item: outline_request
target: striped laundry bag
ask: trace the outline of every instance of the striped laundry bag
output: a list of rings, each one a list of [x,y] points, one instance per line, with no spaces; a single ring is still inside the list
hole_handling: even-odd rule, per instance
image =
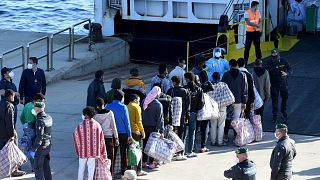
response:
[[[233,120],[231,123],[232,127],[233,127],[237,134],[235,140],[235,145],[238,146],[243,146],[252,142],[255,140],[255,136],[253,128],[249,120],[250,119],[241,118],[240,118]]]
[[[254,97],[255,95],[254,101],[254,105],[253,110],[254,110],[258,109],[262,107],[264,103],[255,86],[254,87]]]
[[[181,122],[179,121],[181,121],[182,111],[182,97],[174,97],[174,92],[173,92],[174,90],[173,89],[171,94],[172,100],[172,125],[175,126],[180,126]]]
[[[6,144],[0,151],[0,179],[10,176],[12,173],[25,163],[27,162],[27,158],[21,150],[17,147],[13,141],[9,140]]]
[[[250,118],[253,128],[255,137],[255,141],[261,141],[263,137],[263,130],[262,126],[261,117],[260,115],[255,115],[253,111],[251,113],[251,120]]]
[[[175,132],[173,131],[173,127],[171,125],[167,125],[165,128],[165,138],[170,140],[174,142],[176,146],[176,153],[184,150],[185,148],[185,146],[183,142]]]
[[[99,157],[97,160],[96,158],[95,165],[94,180],[112,180],[112,176],[110,170],[111,164],[111,160],[107,159],[104,163]]]

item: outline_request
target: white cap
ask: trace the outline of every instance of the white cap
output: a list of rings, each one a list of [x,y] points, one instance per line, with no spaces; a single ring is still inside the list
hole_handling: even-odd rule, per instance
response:
[[[128,179],[129,180],[136,180],[137,179],[137,175],[135,170],[126,170],[124,174],[124,177]]]

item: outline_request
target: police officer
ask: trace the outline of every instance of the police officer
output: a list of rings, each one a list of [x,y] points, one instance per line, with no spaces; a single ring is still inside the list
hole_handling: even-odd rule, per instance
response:
[[[51,134],[52,120],[51,116],[50,116],[44,112],[45,107],[45,103],[43,102],[35,102],[34,104],[34,108],[32,112],[37,118],[35,127],[36,133],[35,142],[34,140],[33,146],[33,150],[30,154],[34,159],[34,164],[35,176],[36,180],[51,180],[52,178],[51,174],[50,161],[50,155],[49,155],[51,147]]]
[[[292,162],[296,155],[296,153],[295,142],[287,135],[288,131],[287,125],[283,124],[277,124],[276,127],[275,136],[278,140],[276,145],[274,149],[273,150],[270,161],[271,175],[271,180],[287,180],[291,179],[292,173]]]
[[[259,2],[255,0],[251,2],[251,8],[250,8],[246,11],[244,15],[246,28],[246,37],[244,54],[244,58],[246,61],[246,65],[249,57],[249,54],[252,42],[254,43],[256,56],[257,59],[261,59],[262,56],[260,46],[260,37],[261,33],[260,32],[261,18],[260,13],[258,9]]]
[[[270,91],[271,91],[272,107],[273,118],[272,121],[274,123],[278,121],[278,101],[279,93],[282,100],[281,105],[281,112],[285,121],[287,121],[287,117],[288,117],[286,109],[288,96],[288,89],[287,76],[292,72],[289,63],[284,59],[280,57],[278,49],[273,49],[271,52],[271,58],[266,61],[265,67],[268,71],[269,73],[271,86]]]
[[[248,159],[248,148],[246,147],[241,147],[236,150],[236,158],[237,164],[233,166],[228,170],[224,171],[224,176],[227,178],[231,178],[234,180],[255,180],[256,178],[256,166],[252,161]]]

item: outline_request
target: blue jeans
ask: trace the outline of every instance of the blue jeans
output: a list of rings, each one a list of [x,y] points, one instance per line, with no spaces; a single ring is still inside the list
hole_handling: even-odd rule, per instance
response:
[[[188,129],[188,136],[187,140],[186,153],[191,153],[193,149],[194,145],[195,136],[196,124],[197,118],[197,114],[198,113],[192,112],[190,113],[190,117]]]

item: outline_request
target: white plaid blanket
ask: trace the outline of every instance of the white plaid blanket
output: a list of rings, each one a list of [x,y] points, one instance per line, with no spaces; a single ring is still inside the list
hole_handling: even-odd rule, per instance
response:
[[[172,97],[172,113],[173,111],[172,118],[172,125],[175,126],[180,126],[182,113],[182,98],[180,97]]]
[[[27,158],[19,148],[15,145],[13,141],[8,141],[6,145],[0,150],[0,179],[4,178],[9,176],[22,165],[26,162],[27,162]]]
[[[213,84],[213,91],[207,92],[208,95],[218,103],[219,107],[225,107],[234,103],[235,101],[234,95],[233,94],[226,83],[222,82],[217,83]]]

